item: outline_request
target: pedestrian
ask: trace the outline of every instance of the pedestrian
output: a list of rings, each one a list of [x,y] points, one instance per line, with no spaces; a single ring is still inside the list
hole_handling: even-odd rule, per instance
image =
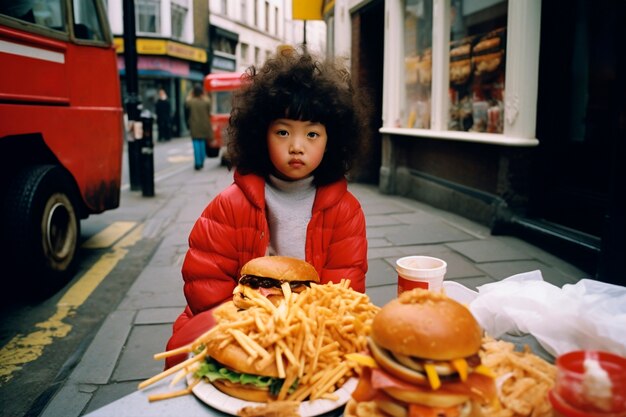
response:
[[[211,109],[211,105],[210,98],[205,94],[201,84],[195,84],[189,93],[186,99],[185,105],[188,110],[188,124],[193,143],[194,157],[194,168],[198,170],[202,169],[204,165],[204,161],[206,157],[206,146],[207,140],[213,140],[213,132],[210,119]]]
[[[189,237],[189,246],[182,269],[187,307],[174,323],[172,336],[166,346],[169,351],[192,341],[214,324],[211,309],[232,298],[242,265],[254,258],[269,255],[288,256],[306,260],[317,270],[321,283],[338,282],[342,279],[349,279],[353,289],[364,293],[367,268],[367,245],[364,213],[357,199],[348,191],[346,175],[358,157],[368,131],[368,110],[364,107],[367,102],[352,86],[348,70],[339,64],[289,47],[281,49],[260,68],[250,67],[244,76],[244,87],[234,96],[229,127],[229,157],[234,167],[234,182],[210,202],[194,225]],[[183,354],[166,359],[166,368],[186,359]]]
[[[158,141],[167,141],[171,139],[171,106],[167,94],[162,87],[158,92],[158,99],[155,105],[155,109],[156,113],[158,130]]]

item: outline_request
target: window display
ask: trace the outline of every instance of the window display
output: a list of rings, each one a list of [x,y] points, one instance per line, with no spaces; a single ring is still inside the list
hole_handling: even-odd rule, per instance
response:
[[[505,66],[506,34],[508,2],[504,0],[450,0],[449,17],[450,21],[449,58],[448,66],[449,74],[449,98],[447,119],[442,127],[452,131],[477,132],[503,134],[504,116]],[[431,129],[431,100],[433,76],[432,70],[433,28],[433,0],[406,0],[404,4],[404,70],[405,100],[402,128]]]
[[[493,133],[503,134],[504,107],[507,1],[452,0],[451,11],[450,55],[449,74],[449,113],[448,130]]]
[[[405,59],[406,114],[403,121],[404,127],[426,129],[430,128],[432,65],[432,0],[407,0],[405,4],[405,19],[404,23],[405,29],[404,53]]]

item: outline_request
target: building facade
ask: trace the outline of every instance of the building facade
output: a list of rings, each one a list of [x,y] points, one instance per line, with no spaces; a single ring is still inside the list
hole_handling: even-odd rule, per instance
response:
[[[139,93],[143,108],[154,112],[159,88],[164,88],[169,97],[172,113],[172,133],[176,136],[183,136],[189,133],[184,118],[184,98],[194,83],[201,83],[207,73],[243,71],[251,65],[259,65],[283,43],[298,45],[304,41],[304,22],[291,20],[291,1],[270,0],[135,0],[135,18],[137,38]],[[107,11],[118,53],[118,66],[122,82],[122,94],[125,95],[125,79],[123,33],[123,0],[108,0]],[[326,23],[321,21],[307,22],[306,39],[310,49],[325,54],[326,34]]]
[[[184,135],[188,132],[184,117],[184,97],[194,82],[201,82],[208,69],[208,27],[209,15],[207,1],[191,0],[135,0],[135,17],[138,61],[139,93],[142,106],[154,113],[159,89],[163,87],[169,98],[172,117],[172,133],[175,137]],[[108,14],[118,53],[118,63],[122,84],[122,95],[126,94],[125,81],[123,32],[123,0],[108,0]]]
[[[625,209],[620,193],[624,188],[624,168],[618,155],[624,155],[625,107],[623,101],[625,65],[623,45],[615,39],[624,39],[625,6],[624,2],[577,0],[564,9],[558,2],[499,0],[337,0],[324,3],[324,17],[329,28],[327,49],[349,57],[357,84],[372,91],[377,117],[372,121],[378,132],[364,179],[378,183],[382,192],[408,196],[490,226],[493,233],[517,234],[575,262],[592,277],[611,282],[623,282],[626,272],[623,255],[626,251]]]
[[[243,71],[251,65],[260,65],[275,51],[277,46],[281,44],[301,45],[304,41],[304,21],[292,20],[292,12],[291,1],[275,0],[239,0],[235,1],[215,0],[210,0],[211,26],[212,72],[222,72]],[[308,47],[313,51],[325,53],[326,36],[325,21],[307,21],[306,38]]]

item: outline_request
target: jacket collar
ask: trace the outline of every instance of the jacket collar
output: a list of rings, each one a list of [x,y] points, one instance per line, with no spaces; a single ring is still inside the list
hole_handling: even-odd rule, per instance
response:
[[[265,209],[265,179],[255,174],[249,174],[243,175],[237,169],[234,174],[234,181],[241,189],[251,203],[259,209]],[[333,183],[318,187],[317,189],[312,211],[314,212],[326,209],[338,203],[338,202],[347,191],[347,181],[343,178]]]

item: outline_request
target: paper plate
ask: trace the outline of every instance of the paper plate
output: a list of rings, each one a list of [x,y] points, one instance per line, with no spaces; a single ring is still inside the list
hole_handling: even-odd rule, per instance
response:
[[[248,406],[258,406],[263,404],[261,403],[246,401],[226,395],[217,389],[211,384],[203,380],[194,387],[192,391],[196,397],[208,405],[218,410],[231,415],[236,415],[241,408]],[[325,399],[319,399],[312,401],[305,401],[301,403],[299,411],[301,417],[312,417],[327,413],[340,407],[347,403],[358,382],[357,378],[351,378],[341,387],[334,394],[338,396],[338,400],[334,401]],[[190,373],[187,377],[187,382],[190,383],[193,377]]]

